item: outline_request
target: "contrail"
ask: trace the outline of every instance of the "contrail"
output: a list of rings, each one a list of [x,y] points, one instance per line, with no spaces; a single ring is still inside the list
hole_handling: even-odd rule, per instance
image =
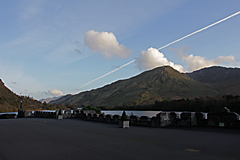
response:
[[[185,36],[176,40],[165,45],[157,49],[160,50],[169,46],[184,39],[189,37],[195,34],[205,30],[220,23],[225,21],[239,14],[240,14],[240,11],[237,12],[227,17],[216,22],[205,27],[200,29]],[[103,75],[85,84],[80,87],[81,88],[91,83],[108,75],[113,73],[122,68],[136,61],[136,59],[133,60],[119,67],[118,68]]]
[[[85,84],[80,87],[81,88],[93,82],[106,76],[110,74],[115,72],[120,69],[136,61],[135,59],[121,66],[116,69],[105,74],[89,82]]]
[[[160,50],[166,47],[182,40],[195,34],[205,30],[211,27],[227,20],[239,14],[240,14],[240,11],[237,12],[227,17],[216,22],[205,27],[198,30],[187,35],[172,42],[168,43],[168,44],[163,46],[163,47],[158,48],[158,50]]]

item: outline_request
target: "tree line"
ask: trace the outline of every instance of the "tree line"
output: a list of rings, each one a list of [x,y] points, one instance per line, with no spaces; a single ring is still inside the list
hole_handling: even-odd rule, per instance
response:
[[[154,104],[144,105],[126,105],[110,107],[108,106],[101,106],[100,108],[103,110],[115,109],[118,110],[149,110],[170,111],[181,111],[202,112],[216,112],[220,111],[225,107],[229,108],[232,112],[235,112],[240,113],[240,96],[226,95],[225,96],[211,97],[205,97],[189,99],[181,99],[169,101],[163,100],[165,101],[157,101],[156,100]]]

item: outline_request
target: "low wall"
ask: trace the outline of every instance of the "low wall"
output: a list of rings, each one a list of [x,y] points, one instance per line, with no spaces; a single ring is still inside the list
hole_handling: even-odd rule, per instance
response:
[[[139,117],[135,115],[128,117],[131,126],[157,127],[178,126],[202,126],[223,127],[235,127],[240,128],[240,123],[239,114],[232,112],[216,112],[212,113],[192,112],[167,112],[161,111],[155,116],[151,118],[146,116]],[[94,111],[80,111],[78,110],[71,113],[71,110],[66,110],[60,114],[62,114],[64,119],[69,118],[79,118],[85,120],[105,123],[109,123],[118,124],[121,119],[121,115],[98,114]],[[37,111],[36,110],[34,114],[30,111],[19,110],[19,117],[27,117],[50,118],[57,118],[59,111],[52,112],[42,111]]]
[[[240,125],[239,115],[235,113],[226,113],[226,112],[217,115],[209,112],[209,116],[206,116],[207,113],[195,112],[160,112],[155,116],[151,118],[146,116],[140,116],[142,117],[134,116],[127,117],[130,122],[130,126],[135,126],[154,127],[158,127],[177,126],[204,126],[225,127],[240,127],[239,123]],[[121,116],[117,115],[112,115],[108,114],[108,115],[92,113],[88,113],[90,114],[83,114],[80,116],[83,120],[87,120],[91,121],[109,123],[118,124],[121,119]]]

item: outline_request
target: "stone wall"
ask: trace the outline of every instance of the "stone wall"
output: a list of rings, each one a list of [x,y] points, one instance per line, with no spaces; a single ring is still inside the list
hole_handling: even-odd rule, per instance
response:
[[[239,114],[235,113],[236,112],[231,112],[224,110],[225,111],[211,113],[193,112],[167,112],[161,111],[155,116],[151,118],[146,116],[139,117],[134,115],[126,118],[130,121],[130,126],[158,127],[177,126],[200,126],[223,127],[236,127],[240,128],[240,121]],[[79,118],[85,120],[98,122],[107,123],[118,124],[121,119],[121,115],[98,114],[94,111],[88,110],[82,111],[84,110],[76,110],[72,113],[70,109],[61,113],[64,119],[69,118]],[[57,118],[57,115],[60,114],[58,110],[54,112],[40,111],[36,111],[33,115],[31,111],[27,111],[19,110],[19,117],[27,117],[50,118]]]
[[[127,117],[130,123],[130,126],[156,127],[178,126],[200,126],[231,127],[239,127],[240,122],[238,114],[233,112],[227,113],[218,114],[216,113],[208,113],[208,117],[206,119],[206,113],[196,112],[164,112],[160,112],[155,116],[151,118],[146,116],[142,116],[140,117],[132,115],[134,116]],[[109,123],[118,124],[121,119],[121,115],[114,115],[106,114],[108,115],[92,113],[85,114],[87,113],[83,113],[83,115],[78,117],[82,117],[83,120],[86,120],[98,122]],[[219,125],[219,123],[224,123],[224,126]]]

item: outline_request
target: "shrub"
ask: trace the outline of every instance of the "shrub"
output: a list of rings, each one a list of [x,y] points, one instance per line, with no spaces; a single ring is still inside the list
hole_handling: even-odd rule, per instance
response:
[[[60,109],[58,113],[58,115],[62,115],[62,110]]]
[[[101,114],[101,109],[96,107],[93,107],[89,105],[86,107],[82,108],[82,110],[92,110],[96,111],[97,114]]]
[[[123,111],[121,119],[124,121],[125,121],[129,120],[127,118],[126,112],[124,111]]]

